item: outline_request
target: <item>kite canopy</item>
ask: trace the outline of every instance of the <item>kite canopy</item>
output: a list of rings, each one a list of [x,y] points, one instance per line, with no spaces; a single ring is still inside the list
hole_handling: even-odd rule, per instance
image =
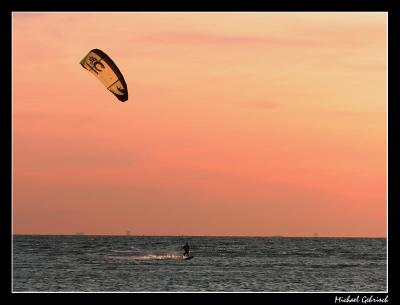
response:
[[[126,83],[122,74],[116,65],[107,54],[102,51],[98,49],[92,49],[80,62],[81,65],[99,79],[107,89],[113,93],[120,101],[125,102],[128,98],[128,91]]]

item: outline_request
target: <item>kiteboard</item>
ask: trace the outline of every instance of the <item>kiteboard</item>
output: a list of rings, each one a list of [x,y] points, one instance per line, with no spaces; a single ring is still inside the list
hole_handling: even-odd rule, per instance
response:
[[[195,256],[190,255],[188,256],[183,256],[184,261],[185,260],[189,260],[193,258]]]

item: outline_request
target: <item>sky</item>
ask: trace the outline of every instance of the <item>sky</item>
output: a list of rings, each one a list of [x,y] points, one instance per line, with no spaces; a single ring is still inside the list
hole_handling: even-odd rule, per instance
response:
[[[124,235],[129,230],[131,235],[292,236],[387,237],[387,13],[137,13],[14,13],[12,38],[13,184],[13,234],[84,234]],[[93,48],[99,48],[113,59],[125,77],[129,93],[129,101],[121,103],[89,72],[80,66],[79,61]]]

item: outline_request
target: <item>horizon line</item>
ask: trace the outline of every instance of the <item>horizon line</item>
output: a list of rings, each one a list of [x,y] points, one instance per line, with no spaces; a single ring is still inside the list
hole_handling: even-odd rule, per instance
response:
[[[123,237],[184,237],[240,237],[263,238],[380,238],[387,239],[387,236],[335,236],[311,235],[305,236],[297,235],[299,236],[283,235],[162,235],[140,234],[93,234],[81,232],[74,233],[16,233],[10,234],[13,236],[94,236]]]

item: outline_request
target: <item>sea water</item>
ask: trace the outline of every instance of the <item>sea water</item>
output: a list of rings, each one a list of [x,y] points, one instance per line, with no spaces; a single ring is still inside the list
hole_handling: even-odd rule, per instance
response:
[[[129,236],[41,236],[14,235],[12,246],[12,288],[14,292],[30,291],[65,292],[210,292],[218,291],[227,292],[387,292],[387,244],[385,238],[321,238],[257,237],[181,237]],[[195,257],[190,260],[183,260],[181,248],[186,241],[191,245],[191,254]]]

